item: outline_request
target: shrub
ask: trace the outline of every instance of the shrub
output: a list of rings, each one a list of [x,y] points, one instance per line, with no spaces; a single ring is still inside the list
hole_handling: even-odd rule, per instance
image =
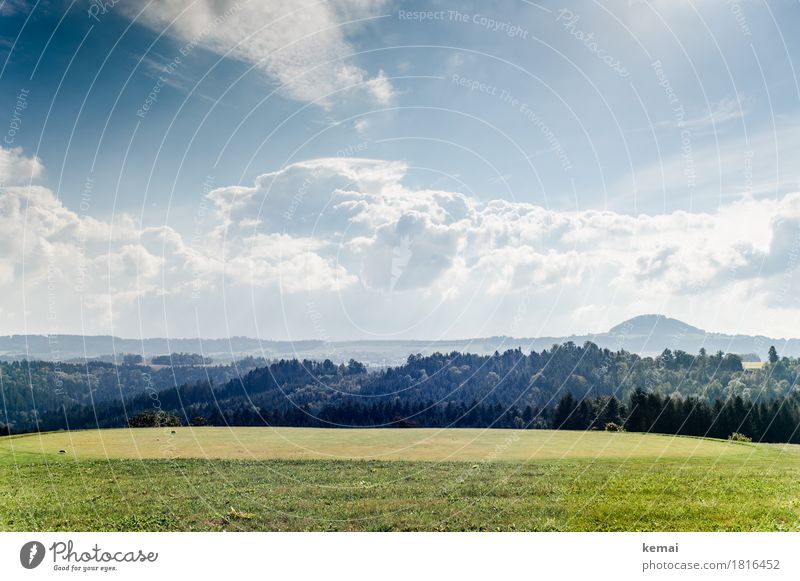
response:
[[[180,420],[176,415],[162,411],[148,411],[137,414],[128,420],[129,427],[164,427],[181,426]]]
[[[198,354],[182,353],[173,353],[169,355],[161,355],[152,357],[151,362],[153,365],[174,366],[182,366],[205,365],[212,363],[212,359]]]
[[[614,422],[609,422],[605,424],[604,431],[611,432],[623,432],[625,431],[624,427]]]
[[[728,438],[728,440],[732,441],[745,442],[752,442],[752,438],[743,434],[737,432],[733,432]]]
[[[143,362],[143,357],[138,354],[127,354],[123,356],[123,365],[141,365]]]

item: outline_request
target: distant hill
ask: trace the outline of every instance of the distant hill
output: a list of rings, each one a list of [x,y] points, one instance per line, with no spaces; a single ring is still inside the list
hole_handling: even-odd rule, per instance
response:
[[[706,334],[706,332],[696,327],[690,325],[678,320],[667,317],[663,315],[651,314],[636,316],[611,328],[608,332],[609,335],[649,335],[656,330],[661,334],[671,334],[676,336],[694,334]]]
[[[108,357],[115,353],[120,361],[123,353],[135,353],[150,357],[178,352],[203,354],[218,363],[249,356],[265,357],[269,359],[297,357],[322,360],[328,358],[336,362],[346,361],[352,358],[373,366],[395,365],[404,361],[409,354],[458,351],[483,355],[518,347],[524,350],[542,350],[567,341],[579,344],[591,341],[604,348],[615,350],[623,349],[643,355],[656,355],[666,348],[696,353],[703,347],[710,353],[720,351],[744,354],[756,354],[763,360],[770,346],[774,345],[781,355],[800,357],[800,339],[777,339],[764,336],[734,335],[706,331],[681,321],[657,314],[645,314],[620,323],[603,333],[557,337],[515,338],[504,336],[451,341],[397,340],[381,341],[375,340],[329,342],[310,340],[293,342],[261,340],[245,337],[214,339],[182,339],[150,338],[142,340],[105,336],[57,335],[49,337],[38,335],[16,335],[0,337],[0,359],[10,360],[31,359],[70,361],[88,358]]]
[[[595,335],[569,338],[574,341],[591,340],[600,346],[615,349],[621,348],[644,355],[654,355],[660,353],[666,348],[674,350],[678,349],[691,353],[697,353],[703,347],[710,353],[718,351],[746,354],[755,354],[764,360],[770,346],[774,345],[780,354],[795,357],[800,355],[800,339],[777,339],[764,336],[734,335],[706,331],[683,322],[663,315],[649,314],[635,317],[612,327],[608,332]]]

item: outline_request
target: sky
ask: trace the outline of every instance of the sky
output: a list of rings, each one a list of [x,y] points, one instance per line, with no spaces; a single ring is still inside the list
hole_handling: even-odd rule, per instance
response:
[[[682,0],[427,2],[352,0],[140,0],[0,1],[0,334],[111,334],[127,337],[218,337],[244,335],[269,339],[442,339],[498,336],[526,337],[601,332],[631,316],[658,312],[712,331],[799,337],[800,298],[800,88],[795,63],[800,51],[800,7],[794,2]]]

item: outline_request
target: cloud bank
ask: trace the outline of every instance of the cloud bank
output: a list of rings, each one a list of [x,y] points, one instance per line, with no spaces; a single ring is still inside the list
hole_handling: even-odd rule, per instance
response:
[[[483,202],[459,192],[408,188],[403,181],[407,167],[402,162],[352,158],[329,158],[303,161],[259,177],[253,185],[219,188],[207,194],[209,208],[200,237],[165,225],[144,227],[127,215],[118,216],[112,221],[83,216],[65,207],[48,189],[38,186],[7,186],[0,190],[0,319],[8,332],[57,332],[114,333],[126,336],[215,336],[245,334],[273,338],[310,338],[471,337],[504,334],[520,337],[603,329],[626,317],[645,312],[663,312],[711,329],[785,334],[786,322],[798,314],[798,258],[800,254],[800,193],[769,201],[745,197],[712,213],[674,213],[636,216],[600,211],[563,212],[502,199]],[[23,167],[37,162],[14,152]]]

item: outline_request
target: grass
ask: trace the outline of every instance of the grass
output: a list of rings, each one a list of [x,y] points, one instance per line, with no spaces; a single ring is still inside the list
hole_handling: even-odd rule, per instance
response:
[[[18,438],[0,439],[0,453],[31,453],[55,455],[60,451],[76,459],[121,458],[137,459],[180,458],[241,459],[261,460],[290,459],[473,461],[488,459],[502,461],[593,459],[720,457],[749,454],[752,449],[726,441],[633,433],[585,432],[543,430],[425,429],[361,429],[184,427],[175,428],[88,430],[27,435]]]
[[[800,452],[798,447],[733,443],[715,440],[636,434],[493,430],[326,430],[247,428],[178,428],[173,435],[170,429],[65,432],[0,439],[0,530],[657,530],[800,530]]]

